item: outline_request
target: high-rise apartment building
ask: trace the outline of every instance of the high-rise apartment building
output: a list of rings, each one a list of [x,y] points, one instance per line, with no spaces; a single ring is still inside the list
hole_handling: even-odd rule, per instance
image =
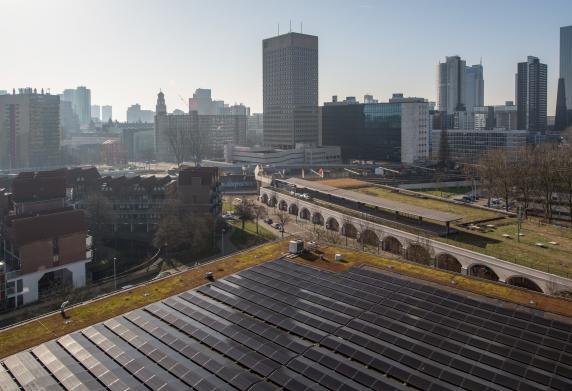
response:
[[[113,118],[112,110],[112,106],[108,105],[104,105],[101,109],[101,117],[102,122],[107,122]]]
[[[101,121],[101,106],[97,105],[91,105],[91,119],[97,122]]]
[[[559,72],[560,78],[564,79],[564,90],[566,97],[566,104],[567,110],[572,110],[572,26],[560,27],[560,65]]]
[[[518,120],[517,129],[532,131],[545,131],[547,128],[547,65],[540,62],[538,58],[533,56],[528,56],[527,61],[518,63],[518,70],[515,78],[516,86],[516,99]]]
[[[275,148],[288,149],[294,148],[297,143],[318,144],[318,37],[299,33],[290,32],[285,34],[263,40],[263,98],[264,144]]]
[[[72,107],[78,118],[82,127],[85,127],[89,125],[91,120],[91,91],[84,86],[80,86],[75,89],[68,89],[64,90],[60,96],[61,100],[70,102],[72,103]]]
[[[60,100],[58,96],[41,93],[37,93],[35,89],[27,88],[19,90],[18,94],[0,95],[0,168],[8,169],[32,167],[46,167],[58,165],[60,161],[60,117],[59,106]]]
[[[480,107],[484,106],[484,89],[483,66],[480,64],[470,66],[466,66],[466,62],[458,56],[446,57],[446,61],[437,65],[437,110],[450,114],[460,111],[472,112],[474,107]]]

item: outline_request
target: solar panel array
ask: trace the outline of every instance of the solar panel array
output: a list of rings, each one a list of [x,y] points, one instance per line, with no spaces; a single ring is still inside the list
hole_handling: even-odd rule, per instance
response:
[[[422,282],[368,268],[354,268],[342,273],[323,271],[285,260],[275,260],[54,340],[4,359],[0,366],[0,389],[24,389],[125,390],[130,389],[195,390],[267,390],[278,389],[301,390],[454,390],[503,390],[572,389],[572,324],[550,314],[519,308],[513,304],[465,295]]]

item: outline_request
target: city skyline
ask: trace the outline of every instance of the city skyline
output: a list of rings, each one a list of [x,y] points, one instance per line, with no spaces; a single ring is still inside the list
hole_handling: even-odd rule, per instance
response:
[[[435,65],[446,56],[459,55],[471,65],[484,61],[485,105],[497,105],[514,99],[514,78],[518,62],[530,55],[535,56],[548,65],[548,115],[554,115],[559,69],[559,45],[560,27],[572,24],[569,17],[572,5],[565,1],[552,1],[549,6],[538,9],[531,2],[507,1],[500,4],[490,1],[470,10],[472,18],[467,18],[468,9],[455,9],[448,0],[429,3],[414,1],[403,4],[369,1],[356,3],[336,2],[304,4],[301,0],[288,3],[253,1],[246,6],[242,3],[224,2],[216,5],[199,2],[181,2],[126,1],[119,4],[104,1],[79,3],[61,0],[47,3],[33,1],[22,3],[0,1],[3,16],[0,31],[4,37],[19,32],[19,40],[5,41],[7,53],[18,53],[18,56],[7,56],[3,62],[0,89],[9,90],[20,87],[49,88],[53,94],[82,85],[92,90],[92,104],[113,106],[117,119],[125,121],[126,109],[137,102],[145,109],[153,109],[156,94],[161,88],[170,108],[187,110],[186,102],[196,88],[210,88],[215,96],[231,104],[243,103],[256,112],[262,112],[262,40],[276,35],[279,22],[281,34],[291,30],[298,32],[303,21],[303,32],[320,37],[319,103],[327,102],[332,95],[361,97],[367,92],[386,102],[394,91],[435,101]],[[523,30],[518,23],[529,25],[534,20],[533,28]],[[38,71],[38,58],[42,59],[42,70]],[[25,19],[26,32],[20,28]],[[510,14],[515,16],[512,21],[505,17]],[[98,28],[105,19],[105,29]]]

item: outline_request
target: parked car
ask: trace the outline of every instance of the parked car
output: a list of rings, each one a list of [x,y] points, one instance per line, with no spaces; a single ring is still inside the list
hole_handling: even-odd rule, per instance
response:
[[[282,225],[278,223],[276,223],[272,225],[273,227],[274,228],[278,230],[282,230]]]
[[[310,200],[311,197],[310,196],[308,193],[303,193],[301,196],[301,198],[308,200]]]
[[[263,221],[266,223],[270,225],[272,225],[273,221],[271,218],[267,218]]]

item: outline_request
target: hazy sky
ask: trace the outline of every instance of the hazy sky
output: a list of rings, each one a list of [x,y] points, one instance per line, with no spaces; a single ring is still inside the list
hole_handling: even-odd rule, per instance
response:
[[[514,76],[517,62],[525,60],[527,55],[535,55],[548,65],[548,114],[553,115],[558,74],[559,27],[572,24],[572,0],[483,0],[479,1],[417,0],[347,0],[343,1],[205,0],[0,0],[0,89],[10,90],[14,87],[51,88],[52,93],[83,84],[92,89],[92,104],[113,104],[114,117],[124,121],[127,106],[139,102],[145,109],[154,109],[157,91],[165,91],[168,110],[187,109],[186,102],[196,88],[211,88],[215,98],[231,103],[243,102],[255,111],[262,111],[262,74],[261,39],[276,35],[278,22],[282,33],[288,31],[290,18],[293,31],[298,31],[303,20],[303,32],[319,36],[319,82],[320,102],[329,100],[331,95],[364,97],[365,92],[385,101],[395,92],[435,99],[435,65],[447,55],[461,55],[470,65],[483,60],[485,84],[485,104],[501,104],[506,100],[514,100]]]

